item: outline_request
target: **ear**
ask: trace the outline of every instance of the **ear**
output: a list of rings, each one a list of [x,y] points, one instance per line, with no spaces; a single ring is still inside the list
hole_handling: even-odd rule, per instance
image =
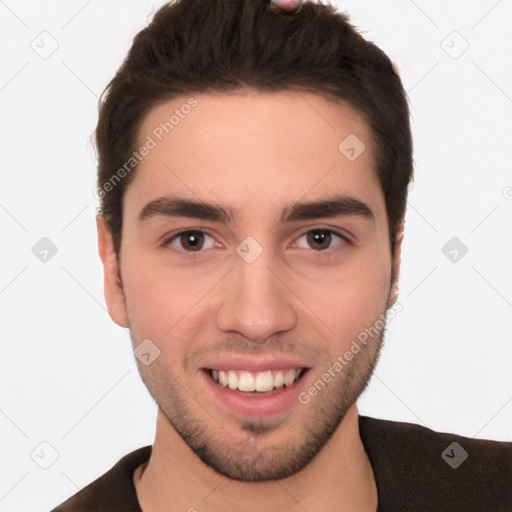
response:
[[[388,309],[394,305],[398,299],[399,294],[398,289],[399,274],[400,270],[401,260],[401,253],[402,243],[404,235],[404,224],[402,224],[397,231],[395,238],[395,244],[393,257],[392,264],[392,272],[391,276],[392,280],[391,285],[391,290],[387,306]]]
[[[103,265],[104,273],[104,294],[108,312],[112,320],[118,325],[124,328],[129,327],[129,322],[122,285],[119,278],[120,274],[118,264],[118,259],[113,246],[112,236],[107,226],[103,215],[99,214],[96,217],[98,241],[98,251]]]

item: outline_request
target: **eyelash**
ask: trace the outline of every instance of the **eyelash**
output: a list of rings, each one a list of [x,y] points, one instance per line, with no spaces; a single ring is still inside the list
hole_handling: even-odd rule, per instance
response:
[[[305,232],[298,237],[297,241],[311,233],[318,232],[327,233],[339,238],[341,240],[338,244],[351,244],[351,242],[347,236],[331,229],[323,228],[314,228]],[[176,240],[183,235],[189,233],[199,233],[204,235],[213,239],[214,238],[205,231],[198,229],[187,229],[174,233],[162,243],[163,248],[168,248]],[[197,251],[190,251],[183,249],[178,249],[174,248],[172,249],[180,253],[186,254],[191,257],[197,257],[200,253],[205,251],[202,248]],[[330,247],[326,249],[310,249],[310,251],[321,256],[331,254],[332,251],[337,249],[337,247],[332,248]]]

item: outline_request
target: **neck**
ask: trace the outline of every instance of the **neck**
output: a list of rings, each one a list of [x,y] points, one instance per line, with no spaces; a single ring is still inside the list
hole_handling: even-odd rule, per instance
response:
[[[189,448],[177,433],[162,412],[158,411],[155,440],[149,462],[136,469],[133,479],[140,505],[144,512],[176,510],[195,510],[217,512],[231,508],[239,510],[242,506],[245,512],[273,511],[344,512],[375,512],[377,505],[377,490],[372,469],[359,435],[358,412],[355,403],[347,412],[343,420],[326,445],[310,464],[297,473],[285,479],[265,482],[241,482],[228,479],[204,464]]]

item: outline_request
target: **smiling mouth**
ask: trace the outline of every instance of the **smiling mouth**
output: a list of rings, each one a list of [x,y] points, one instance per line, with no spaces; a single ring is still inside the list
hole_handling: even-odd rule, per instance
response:
[[[206,373],[214,382],[223,387],[249,395],[262,395],[276,393],[292,386],[307,373],[308,368],[285,368],[281,369],[276,369],[260,371],[232,370],[205,369]]]

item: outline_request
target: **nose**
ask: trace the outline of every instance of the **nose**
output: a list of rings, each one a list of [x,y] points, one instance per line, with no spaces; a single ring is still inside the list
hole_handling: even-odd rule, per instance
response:
[[[224,283],[223,300],[216,314],[217,327],[224,332],[237,333],[254,342],[263,342],[271,336],[288,331],[294,328],[297,322],[297,312],[293,304],[293,294],[284,284],[283,273],[262,254],[256,261],[249,263],[240,258],[236,261],[235,266]]]

